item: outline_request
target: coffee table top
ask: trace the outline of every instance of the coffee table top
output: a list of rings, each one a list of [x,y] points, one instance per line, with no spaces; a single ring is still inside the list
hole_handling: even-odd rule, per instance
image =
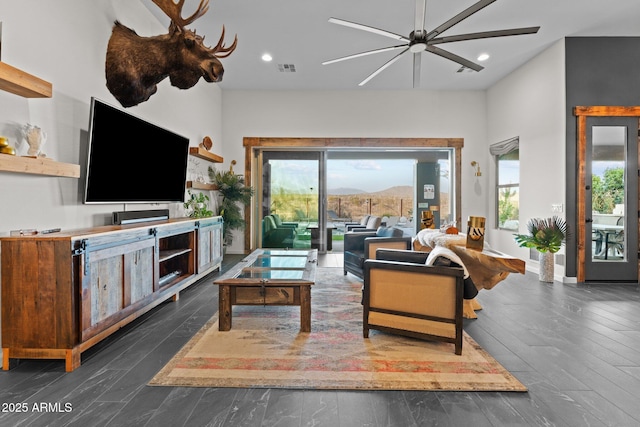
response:
[[[312,284],[315,280],[315,274],[317,263],[317,250],[257,249],[239,262],[226,273],[214,280],[214,284],[223,285],[229,284],[250,286],[258,284],[265,286],[283,284]]]

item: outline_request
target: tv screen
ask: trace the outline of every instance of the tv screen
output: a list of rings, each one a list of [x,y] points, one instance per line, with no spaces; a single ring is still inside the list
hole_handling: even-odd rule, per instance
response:
[[[88,155],[84,203],[143,203],[184,202],[185,191],[189,144],[189,139],[151,123],[92,97],[90,116]]]

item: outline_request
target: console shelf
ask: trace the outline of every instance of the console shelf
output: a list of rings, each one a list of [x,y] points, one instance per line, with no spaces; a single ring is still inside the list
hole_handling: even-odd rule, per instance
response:
[[[178,256],[187,253],[191,251],[191,249],[189,248],[182,248],[184,249],[162,250],[160,251],[159,258],[159,262],[162,262]]]
[[[46,81],[11,66],[0,61],[0,89],[27,98],[52,98],[52,84]]]
[[[59,162],[46,158],[23,157],[4,154],[0,154],[0,171],[22,173],[65,177],[80,178],[80,165]]]

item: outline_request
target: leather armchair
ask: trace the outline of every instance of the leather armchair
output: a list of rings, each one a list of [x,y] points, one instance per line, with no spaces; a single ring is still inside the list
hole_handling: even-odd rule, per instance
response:
[[[288,228],[292,228],[296,231],[299,225],[297,222],[283,222],[279,215],[277,214],[270,214],[269,216],[273,217],[275,224],[277,228],[281,228],[285,227]]]
[[[363,280],[363,269],[364,261],[369,258],[375,259],[376,250],[380,248],[397,249],[402,249],[407,250],[411,248],[411,237],[404,237],[402,230],[392,228],[380,227],[375,231],[353,231],[344,233],[344,276],[349,272]]]
[[[295,236],[296,236],[295,228],[291,227],[277,227],[274,218],[270,215],[263,217],[262,229],[263,231],[262,248],[292,248],[294,245]]]
[[[463,319],[463,269],[454,267],[428,266],[424,264],[369,259],[364,262],[363,314],[363,337],[368,338],[371,329],[423,339],[453,343],[455,354],[460,355],[462,351]]]

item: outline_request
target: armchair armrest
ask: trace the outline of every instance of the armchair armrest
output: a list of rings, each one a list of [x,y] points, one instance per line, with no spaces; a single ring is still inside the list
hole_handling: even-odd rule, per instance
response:
[[[376,259],[376,254],[378,249],[386,249],[407,250],[411,248],[411,237],[368,237],[364,239],[364,254],[370,259]]]
[[[429,255],[429,252],[418,251],[408,250],[388,249],[377,249],[375,259],[380,260],[403,262],[418,264],[424,265]]]
[[[367,226],[357,223],[353,223],[351,224],[345,224],[345,231],[348,231],[346,232],[352,231],[356,229],[365,229],[366,227]]]
[[[356,250],[364,250],[364,242],[366,238],[371,237],[375,237],[376,235],[375,231],[372,232],[357,232],[359,233],[352,232],[348,232],[344,234],[344,251],[346,252]]]

